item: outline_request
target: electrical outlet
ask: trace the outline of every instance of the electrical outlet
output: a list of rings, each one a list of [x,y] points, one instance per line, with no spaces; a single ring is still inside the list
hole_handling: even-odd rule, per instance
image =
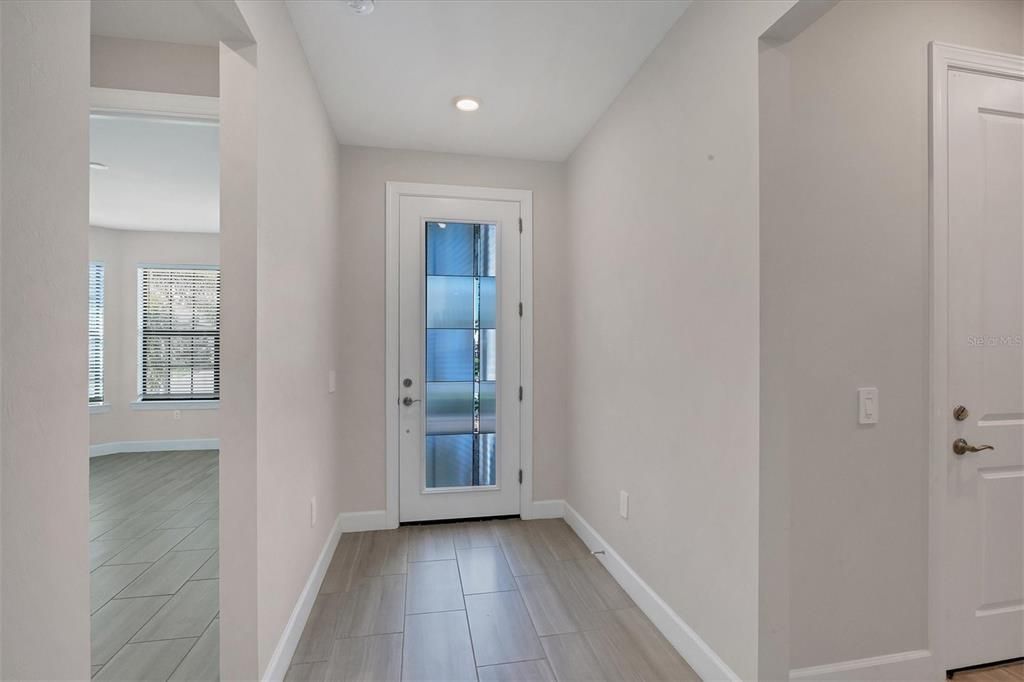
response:
[[[181,411],[179,410],[174,410],[173,415],[173,419],[176,420],[180,420],[181,418]]]
[[[328,393],[336,393],[336,370],[330,368],[328,375]]]
[[[310,526],[315,527],[317,520],[317,499],[315,495],[310,500]]]
[[[619,502],[619,513],[622,518],[628,518],[628,493],[625,491],[620,491]]]

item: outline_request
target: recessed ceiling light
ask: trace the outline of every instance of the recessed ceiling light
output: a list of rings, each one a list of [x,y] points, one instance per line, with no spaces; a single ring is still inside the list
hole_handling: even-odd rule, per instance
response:
[[[351,11],[355,14],[361,16],[365,16],[371,14],[375,8],[375,4],[374,0],[349,0],[347,4]]]
[[[457,97],[454,103],[456,108],[464,112],[473,112],[478,110],[480,106],[479,100],[471,97]]]
[[[97,162],[90,162],[89,165],[90,169],[97,170],[108,170],[110,167],[105,164]]]

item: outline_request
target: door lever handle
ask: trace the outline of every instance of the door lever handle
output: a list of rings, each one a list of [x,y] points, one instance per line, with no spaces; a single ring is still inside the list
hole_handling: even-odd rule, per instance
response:
[[[407,407],[412,405],[417,402],[420,402],[420,399],[414,399],[408,396],[407,396],[402,399],[402,404]]]
[[[954,453],[958,455],[963,455],[969,453],[975,453],[987,450],[995,450],[993,446],[989,445],[973,446],[969,444],[967,440],[963,438],[959,438],[954,441],[953,448]]]

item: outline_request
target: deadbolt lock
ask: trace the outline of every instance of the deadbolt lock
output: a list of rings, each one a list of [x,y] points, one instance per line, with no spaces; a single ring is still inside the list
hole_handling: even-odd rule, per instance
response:
[[[953,416],[956,421],[964,421],[969,415],[968,409],[964,405],[959,405],[954,408],[953,412]]]

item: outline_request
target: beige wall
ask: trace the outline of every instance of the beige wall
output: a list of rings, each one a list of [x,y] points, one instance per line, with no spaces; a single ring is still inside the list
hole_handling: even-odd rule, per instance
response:
[[[217,97],[219,90],[218,48],[209,46],[200,46],[97,36],[91,36],[91,84],[96,87]]]
[[[219,234],[119,230],[89,227],[90,260],[103,262],[105,273],[104,386],[105,400],[110,406],[109,412],[90,414],[90,444],[119,442],[218,438],[219,434],[219,409],[180,409],[180,419],[174,419],[174,410],[138,410],[130,404],[138,399],[138,299],[137,268],[141,264],[192,265],[219,265]]]
[[[247,310],[242,291],[229,292],[225,305],[241,303],[227,329],[235,333],[251,322],[255,324],[255,451],[234,451],[232,465],[255,463],[255,479],[242,470],[235,481],[226,481],[224,504],[233,506],[226,533],[238,529],[248,544],[230,549],[241,581],[251,579],[238,562],[252,556],[256,591],[248,597],[255,602],[256,665],[235,659],[224,674],[250,678],[265,670],[292,611],[342,507],[343,492],[339,484],[346,472],[340,441],[338,393],[328,394],[328,370],[339,366],[340,294],[340,151],[286,10],[281,1],[241,0],[237,3],[257,43],[256,55],[246,50],[232,58],[256,60],[255,104],[248,113],[256,116],[256,240],[236,238],[246,225],[222,223],[222,258],[225,292],[235,286],[228,277],[250,278],[244,264],[255,257],[255,311]],[[251,155],[252,150],[232,146],[245,123],[243,111],[234,109],[222,119],[223,173],[228,173]],[[231,589],[234,624],[249,630],[252,621],[238,616],[246,613],[242,595]],[[238,513],[255,493],[255,535]],[[235,210],[238,193],[222,191],[222,209]],[[315,528],[310,525],[310,499],[316,495],[319,515]],[[230,67],[245,80],[243,65],[234,62]],[[229,118],[239,125],[227,132]],[[229,182],[238,184],[245,178],[233,177]],[[237,392],[234,400],[250,400]],[[224,107],[241,104],[233,98]],[[233,311],[225,306],[225,320]],[[222,94],[230,86],[222,81]]]
[[[381,510],[385,508],[385,267],[385,183],[391,181],[455,184],[533,190],[534,204],[534,499],[562,499],[565,494],[565,437],[567,348],[565,341],[567,306],[565,279],[567,253],[565,207],[565,165],[426,152],[414,152],[342,146],[343,173],[339,186],[342,209],[340,274],[342,308],[339,421],[342,427],[346,467],[341,486],[346,511]]]
[[[89,4],[35,0],[0,2],[0,152],[2,204],[0,208],[0,349],[0,470],[2,474],[0,521],[0,642],[3,679],[88,679],[90,671],[88,549],[88,472],[85,452],[88,436],[85,336],[87,327],[87,281]]]
[[[3,286],[2,282],[3,262],[2,237],[3,229],[3,151],[5,146],[3,140],[3,103],[4,97],[2,83],[3,50],[0,45],[0,405],[2,405],[4,392],[2,366],[5,359],[3,353],[2,298]],[[3,455],[3,430],[4,420],[0,416],[0,512],[4,510],[3,501],[4,479],[3,475],[6,459]],[[3,597],[5,584],[3,575],[5,566],[3,554],[4,549],[2,517],[0,519],[0,614],[3,614]],[[2,615],[0,618],[0,678],[4,673],[4,657],[3,653],[4,643]],[[3,33],[3,13],[0,9],[0,39]]]
[[[928,186],[928,42],[934,40],[1018,54],[1022,53],[1022,4],[1017,0],[966,2],[842,2],[788,44],[779,47],[780,69],[788,68],[789,92],[777,92],[774,107],[790,111],[764,127],[761,135],[785,142],[772,145],[777,176],[768,180],[761,231],[762,307],[763,378],[762,437],[766,457],[784,453],[789,460],[791,668],[805,667],[928,647],[927,622]],[[867,427],[857,424],[856,388],[876,385],[880,392],[880,424]]]
[[[758,187],[757,120],[758,36],[794,3],[786,2],[696,2],[688,9],[572,156],[569,165],[569,360],[569,502],[737,674],[748,680],[757,676],[758,584]],[[618,517],[619,490],[630,492],[630,519]]]
[[[220,216],[222,291],[222,342],[220,484],[220,575],[231,576],[220,583],[220,678],[228,681],[259,678],[258,593],[258,526],[259,488],[257,420],[257,252],[258,248],[257,175],[258,139],[259,135],[257,47],[253,44],[231,46],[222,43],[220,51],[221,94],[220,99]]]
[[[785,402],[777,395],[780,378],[785,375],[786,365],[779,356],[778,344],[766,330],[770,328],[766,320],[779,318],[774,299],[764,281],[772,270],[763,263],[771,247],[766,242],[766,222],[771,220],[773,212],[784,208],[789,199],[777,190],[787,174],[786,158],[788,140],[776,133],[777,127],[789,119],[789,100],[774,94],[788,88],[787,73],[778,52],[763,42],[759,60],[760,230],[761,269],[760,298],[760,365],[759,560],[759,673],[764,680],[786,680],[789,675],[789,560],[789,452],[780,446],[781,434],[790,426]],[[799,11],[799,4],[792,11]]]

